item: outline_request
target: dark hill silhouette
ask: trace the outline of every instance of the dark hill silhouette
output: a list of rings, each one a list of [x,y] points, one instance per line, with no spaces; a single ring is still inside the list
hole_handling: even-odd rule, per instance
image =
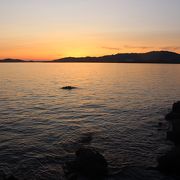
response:
[[[8,63],[11,62],[57,62],[81,62],[86,63],[84,62],[105,63],[163,63],[176,64],[180,64],[180,54],[174,52],[166,51],[150,51],[152,52],[142,53],[122,53],[113,55],[109,55],[98,57],[74,57],[68,57],[50,61],[28,61],[17,59],[6,59],[0,60],[0,62]]]
[[[0,60],[0,62],[7,62],[5,63],[12,62],[26,62],[24,60],[16,59],[7,58],[7,59]]]
[[[178,54],[173,52],[165,51],[151,51],[153,52],[141,53],[124,53],[120,54],[110,55],[99,57],[79,57],[77,58],[73,57],[69,57],[55,60],[52,62],[95,62],[114,63],[180,63],[180,54]]]

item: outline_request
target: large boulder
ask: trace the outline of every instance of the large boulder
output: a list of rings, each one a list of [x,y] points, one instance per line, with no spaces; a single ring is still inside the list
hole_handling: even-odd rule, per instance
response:
[[[84,148],[80,148],[76,153],[76,157],[77,169],[78,172],[84,175],[94,177],[98,177],[98,179],[107,175],[107,169],[108,165],[105,159],[100,153],[93,149]]]
[[[82,177],[85,179],[101,180],[105,178],[107,176],[108,172],[108,166],[107,162],[103,156],[97,151],[95,149],[89,148],[85,148],[83,147],[76,151],[76,157],[74,161],[72,162],[67,163],[65,169],[65,173],[67,177],[67,179],[79,179],[77,178]]]

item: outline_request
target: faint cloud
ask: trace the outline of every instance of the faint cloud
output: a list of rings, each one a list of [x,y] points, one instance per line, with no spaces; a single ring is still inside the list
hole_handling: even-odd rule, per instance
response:
[[[140,49],[144,50],[149,49],[153,49],[153,47],[151,46],[133,46],[125,45],[124,48],[133,49]]]
[[[109,47],[104,46],[105,47],[101,47],[104,49],[111,50],[115,51],[113,50],[117,51],[120,51],[121,49],[122,48]]]
[[[170,50],[176,51],[180,50],[180,46],[164,46],[166,47],[162,47],[159,49],[167,51]]]
[[[144,51],[151,51],[156,49],[156,50],[171,51],[178,51],[180,50],[180,46],[158,46],[160,47],[156,46],[158,47],[148,46],[137,46],[125,45],[121,48],[111,47],[105,46],[101,48],[114,51],[116,51],[129,50],[127,49],[131,50],[131,49],[135,51],[141,50]]]

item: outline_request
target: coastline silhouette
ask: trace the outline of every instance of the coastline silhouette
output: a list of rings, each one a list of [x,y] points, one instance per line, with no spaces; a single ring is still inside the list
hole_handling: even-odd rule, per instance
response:
[[[110,55],[98,57],[68,57],[55,60],[45,61],[32,61],[34,60],[28,61],[17,59],[13,59],[7,58],[9,59],[4,59],[0,60],[1,63],[6,63],[17,62],[15,63],[24,62],[47,62],[56,63],[67,62],[65,63],[71,62],[94,63],[159,63],[180,64],[180,54],[174,52],[166,51],[150,51],[152,52],[142,53],[121,53],[113,55]]]

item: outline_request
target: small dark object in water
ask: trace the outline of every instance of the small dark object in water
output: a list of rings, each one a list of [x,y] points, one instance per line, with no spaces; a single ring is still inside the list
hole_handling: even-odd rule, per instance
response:
[[[71,86],[65,86],[61,88],[64,90],[68,90],[77,89],[77,87]]]

